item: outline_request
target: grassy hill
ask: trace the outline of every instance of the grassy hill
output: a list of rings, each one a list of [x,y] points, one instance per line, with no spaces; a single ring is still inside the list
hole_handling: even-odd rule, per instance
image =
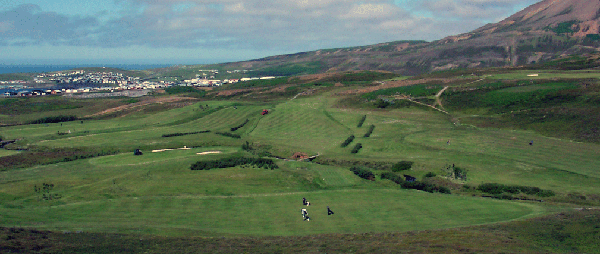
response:
[[[264,252],[312,252],[318,238],[317,252],[394,252],[399,245],[408,250],[426,252],[597,252],[595,225],[598,211],[573,208],[598,207],[598,152],[597,115],[600,72],[512,70],[487,69],[473,73],[447,72],[418,77],[396,77],[389,73],[353,72],[305,76],[221,87],[202,95],[154,95],[135,100],[125,99],[66,100],[59,97],[0,99],[5,117],[13,125],[0,127],[1,140],[17,140],[0,151],[0,249],[13,251],[46,252],[97,252],[101,245],[108,252],[161,252],[166,245],[184,252],[232,252],[223,246],[254,252],[262,245]],[[277,169],[262,168],[248,164],[207,170],[191,170],[192,163],[258,157],[273,160]],[[27,125],[32,120],[60,115],[74,115],[75,121]],[[352,172],[352,166],[373,174],[367,181]],[[498,249],[483,239],[504,239],[505,245]],[[410,161],[412,168],[398,172],[395,163]],[[307,208],[311,221],[302,221],[301,208]],[[417,178],[415,183],[404,181],[404,174]],[[308,198],[312,206],[301,206],[301,198]],[[529,227],[540,227],[542,234],[530,232]],[[295,154],[314,158],[293,160]],[[98,239],[117,239],[108,243],[98,243]],[[140,149],[144,155],[134,156],[134,149]],[[327,216],[327,205],[336,212]],[[206,248],[190,249],[196,243]],[[441,194],[442,186],[452,194]],[[569,220],[571,227],[559,226]],[[352,135],[348,146],[341,145]],[[352,153],[358,143],[362,148]]]

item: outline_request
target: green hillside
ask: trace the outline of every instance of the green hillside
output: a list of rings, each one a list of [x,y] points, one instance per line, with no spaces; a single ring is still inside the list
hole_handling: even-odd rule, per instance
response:
[[[187,237],[200,237],[215,245],[223,237],[241,242],[277,239],[267,252],[278,252],[279,240],[317,236],[327,242],[339,236],[364,235],[365,249],[356,249],[346,242],[340,248],[324,247],[318,252],[377,252],[377,235],[413,232],[429,237],[439,237],[449,230],[477,241],[491,236],[483,232],[496,226],[518,239],[535,239],[524,245],[514,242],[506,246],[508,252],[565,251],[561,246],[545,249],[554,239],[530,235],[521,224],[534,223],[542,216],[577,213],[573,208],[598,206],[599,159],[598,119],[588,113],[598,112],[599,72],[591,71],[584,76],[572,71],[548,72],[529,78],[523,70],[511,71],[483,70],[479,76],[437,74],[421,79],[392,78],[365,73],[353,73],[289,80],[276,85],[255,83],[247,92],[224,96],[228,86],[209,92],[201,98],[185,95],[155,95],[132,101],[125,99],[64,100],[58,97],[15,99],[0,99],[0,103],[21,109],[45,105],[67,105],[46,107],[36,115],[26,110],[1,112],[11,118],[11,125],[0,127],[1,140],[17,140],[0,151],[0,227],[6,228],[0,236],[0,247],[12,250],[25,250],[40,242],[34,237],[21,239],[26,246],[14,247],[18,234],[39,230],[45,232],[80,232],[82,244],[100,238],[123,234],[122,242],[132,237],[181,240]],[[190,170],[195,162],[237,160],[241,158],[260,158],[272,160],[278,168],[269,169],[247,164],[207,170]],[[25,124],[36,119],[61,115],[72,115],[78,120],[43,124]],[[461,239],[448,238],[439,252],[449,252]],[[585,223],[573,216],[570,220],[583,232],[588,232]],[[582,243],[580,250],[591,250],[594,244],[577,234]],[[430,244],[441,243],[441,238],[418,244],[426,253]],[[398,171],[395,163],[412,161],[410,169]],[[350,171],[352,166],[356,172],[370,172],[369,181]],[[299,211],[307,208],[311,221],[304,221]],[[483,243],[476,252],[496,252]],[[48,250],[71,244],[57,240]],[[532,118],[542,113],[546,115],[543,122]],[[312,205],[303,207],[301,199],[306,197]],[[416,182],[406,181],[404,174],[416,178]],[[559,112],[576,112],[566,118]],[[336,213],[327,216],[327,205]],[[333,81],[336,85],[315,85]],[[144,155],[133,155],[138,148]],[[239,84],[230,88],[241,89]]]

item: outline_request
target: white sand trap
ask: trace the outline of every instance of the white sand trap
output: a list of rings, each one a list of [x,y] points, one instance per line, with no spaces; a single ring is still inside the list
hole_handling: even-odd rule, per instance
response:
[[[222,152],[220,151],[209,151],[205,152],[197,153],[197,155],[201,155],[214,154],[218,154]]]
[[[153,153],[157,152],[161,152],[166,151],[177,150],[175,149],[161,149],[157,150],[152,150]],[[184,148],[176,148],[179,150],[187,150],[192,149],[187,147],[187,146],[182,147]]]

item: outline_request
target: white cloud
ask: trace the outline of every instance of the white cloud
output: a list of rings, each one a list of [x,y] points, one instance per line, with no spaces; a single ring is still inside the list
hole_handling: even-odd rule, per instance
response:
[[[113,11],[110,17],[77,16],[42,11],[39,7],[29,5],[0,12],[0,44],[15,44],[37,45],[46,44],[96,47],[106,49],[141,47],[159,50],[165,48],[186,50],[197,49],[203,52],[218,52],[240,50],[255,52],[294,52],[336,47],[361,45],[398,40],[417,39],[433,40],[457,33],[467,32],[488,22],[506,17],[515,11],[516,0],[425,0],[397,5],[391,0],[186,0],[116,0],[122,9]]]

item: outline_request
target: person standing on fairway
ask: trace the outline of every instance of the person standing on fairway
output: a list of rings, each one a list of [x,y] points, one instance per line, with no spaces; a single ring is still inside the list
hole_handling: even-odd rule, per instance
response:
[[[329,208],[329,207],[328,205],[327,207],[328,215],[331,215],[335,213]]]

